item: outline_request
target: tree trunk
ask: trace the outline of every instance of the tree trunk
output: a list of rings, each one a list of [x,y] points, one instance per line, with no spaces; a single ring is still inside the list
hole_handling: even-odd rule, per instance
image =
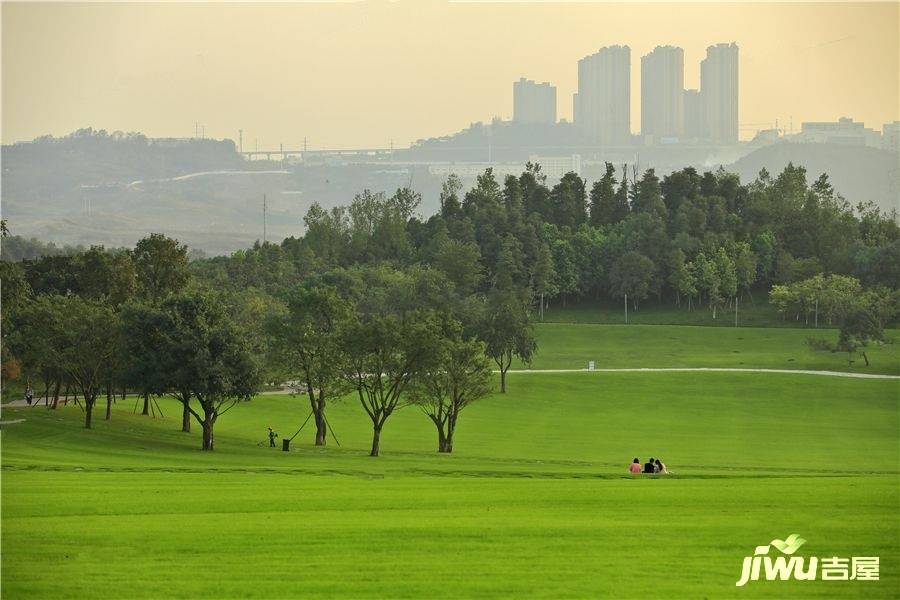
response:
[[[92,412],[94,404],[94,399],[89,400],[85,394],[85,423],[84,427],[87,429],[92,429]]]
[[[183,402],[182,432],[190,433],[191,429],[191,415],[188,403]]]
[[[316,428],[315,445],[318,446],[326,446],[327,426],[324,416],[324,407],[320,407],[314,412]]]
[[[506,393],[506,371],[507,369],[501,367],[501,393]]]
[[[149,393],[145,392],[143,396],[144,403],[143,406],[142,415],[148,415],[149,417]]]
[[[213,435],[214,418],[211,413],[206,413],[203,423],[203,431],[202,450],[207,451],[214,451],[214,433]]]
[[[866,352],[862,351],[864,352],[861,353],[864,359],[866,367],[870,365],[869,360],[867,356]]]
[[[376,425],[373,429],[373,437],[371,450],[370,455],[371,457],[375,457],[379,456],[380,442],[381,427]]]
[[[435,418],[435,425],[437,430],[438,436],[438,452],[442,453],[446,452],[446,447],[447,439],[442,425]]]
[[[54,396],[53,403],[51,407],[54,410],[58,408],[59,398],[61,385],[61,381],[57,380],[55,384],[54,391]]]
[[[439,452],[446,453],[452,453],[453,449],[453,441],[454,429],[452,424],[448,420],[447,430],[447,434],[444,436],[443,447]]]
[[[112,399],[113,393],[111,384],[108,385],[106,390],[107,394],[107,400],[105,420],[111,420],[111,409]]]

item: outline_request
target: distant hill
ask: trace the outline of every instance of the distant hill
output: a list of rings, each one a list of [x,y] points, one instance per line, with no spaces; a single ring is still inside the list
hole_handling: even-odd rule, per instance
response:
[[[245,162],[230,140],[190,139],[149,139],[142,135],[84,129],[60,138],[46,137],[2,147],[2,209],[10,230],[23,240],[9,241],[3,257],[13,259],[53,250],[40,245],[83,246],[100,243],[109,247],[130,246],[150,232],[165,233],[209,254],[220,254],[247,247],[262,236],[262,197],[267,195],[267,233],[273,240],[301,233],[303,216],[313,201],[328,207],[347,203],[364,188],[389,193],[407,184],[424,193],[421,211],[428,216],[436,210],[441,178],[429,175],[426,167],[396,168],[387,165],[333,166],[305,166],[263,161]]]
[[[900,159],[898,153],[874,148],[831,144],[805,144],[785,142],[760,148],[741,158],[726,168],[740,176],[742,182],[752,182],[764,167],[774,175],[782,171],[789,162],[805,167],[811,181],[826,172],[834,188],[854,206],[860,202],[872,201],[886,211],[897,208],[900,197]]]

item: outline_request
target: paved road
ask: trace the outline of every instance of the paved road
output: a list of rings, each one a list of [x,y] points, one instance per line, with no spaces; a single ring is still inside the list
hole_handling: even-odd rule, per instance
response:
[[[752,368],[720,368],[698,367],[676,367],[674,368],[616,368],[587,370],[589,369],[531,369],[509,370],[508,374],[570,373],[589,372],[601,373],[618,372],[721,372],[756,373],[799,374],[866,379],[884,379],[893,380],[900,379],[900,376],[895,375],[873,374],[831,371]]]

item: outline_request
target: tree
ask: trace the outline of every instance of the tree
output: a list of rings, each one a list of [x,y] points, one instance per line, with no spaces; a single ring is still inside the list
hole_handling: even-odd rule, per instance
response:
[[[526,364],[530,364],[537,347],[532,324],[523,304],[513,292],[498,292],[491,295],[486,307],[479,330],[479,335],[485,343],[487,356],[495,362],[500,370],[501,378],[501,393],[506,393],[506,375],[514,356]]]
[[[715,257],[715,261],[719,284],[719,288],[725,298],[733,298],[737,292],[738,281],[734,262],[725,249],[720,247],[717,251]]]
[[[530,285],[534,293],[539,297],[540,315],[541,321],[543,319],[545,300],[554,297],[558,290],[554,287],[555,274],[554,269],[553,256],[549,247],[545,242],[541,242],[538,247],[536,259],[532,268]]]
[[[159,308],[160,317],[153,335],[160,339],[157,351],[165,357],[163,378],[158,383],[160,388],[173,391],[202,427],[202,450],[214,451],[214,426],[219,418],[240,402],[249,400],[254,393],[259,382],[259,373],[243,331],[227,316],[221,304],[207,292],[193,291],[168,297]],[[193,408],[193,399],[199,406],[199,412]]]
[[[121,311],[123,348],[122,378],[127,386],[139,391],[144,397],[144,414],[149,414],[149,395],[170,394],[182,404],[182,432],[190,433],[191,416],[189,406],[192,393],[190,382],[178,378],[187,365],[182,363],[180,354],[174,353],[177,336],[171,314],[148,302],[133,301],[123,306]]]
[[[49,346],[50,357],[81,391],[85,407],[85,428],[90,429],[92,425],[92,413],[97,396],[105,380],[105,370],[113,354],[120,351],[111,341],[118,326],[117,315],[109,306],[72,295],[68,296],[53,295],[39,298],[35,302],[36,308],[49,318],[54,343]]]
[[[623,174],[620,186],[616,192],[613,202],[612,223],[617,223],[625,219],[628,215],[630,211],[628,199],[629,193],[629,185],[627,177],[627,170],[625,165],[623,165]]]
[[[462,336],[460,323],[450,323],[445,329],[433,367],[423,373],[411,385],[409,394],[411,399],[436,426],[438,437],[438,453],[452,453],[454,435],[460,413],[466,407],[490,393],[491,371],[483,343],[473,339],[466,339]]]
[[[679,248],[676,249],[670,253],[667,260],[668,276],[667,281],[676,295],[676,304],[680,306],[681,297],[687,298],[689,310],[691,305],[691,299],[697,294],[696,283],[690,263],[685,263],[685,253]]]
[[[307,289],[300,287],[287,298],[288,311],[286,315],[275,317],[270,323],[270,334],[275,340],[274,348],[291,375],[299,379],[308,398],[316,426],[315,445],[320,446],[325,445],[327,433],[326,405],[329,400],[337,399],[348,391],[344,353],[341,344],[341,330],[345,325],[350,315],[351,308],[348,302],[340,297],[334,288],[326,287]]]
[[[462,210],[459,198],[459,193],[462,188],[462,183],[456,174],[451,173],[443,183],[440,198],[440,203],[441,215],[446,219],[454,219],[462,216]]]
[[[640,300],[645,299],[649,295],[651,283],[655,276],[656,269],[653,261],[639,252],[631,251],[626,254],[612,266],[609,276],[610,284],[610,291],[613,296],[619,298],[630,298],[635,309],[637,309]]]
[[[750,293],[750,289],[757,279],[758,273],[758,261],[750,246],[747,242],[740,242],[735,245],[733,261],[737,283],[737,288],[748,294]]]
[[[713,312],[713,318],[715,320],[717,308],[723,301],[720,277],[720,271],[715,260],[710,260],[701,252],[694,261],[695,269],[695,275],[698,289],[706,294],[709,305]]]
[[[164,304],[163,310],[169,314],[172,326],[167,336],[172,355],[182,366],[173,373],[172,382],[190,382],[191,395],[201,407],[202,415],[189,406],[191,413],[203,427],[202,450],[214,451],[214,426],[218,418],[240,402],[249,400],[256,391],[259,380],[259,372],[243,332],[224,313],[213,298],[203,292],[174,296]]]
[[[663,220],[667,219],[667,209],[662,197],[659,179],[655,174],[655,170],[651,168],[646,171],[641,179],[635,182],[634,189],[634,199],[632,203],[632,211],[636,213],[646,212]]]
[[[868,357],[864,349],[869,343],[874,341],[879,342],[884,341],[884,334],[882,326],[870,308],[860,304],[847,313],[841,321],[836,349],[848,353],[848,364],[852,366],[854,353],[860,350],[867,367],[870,363]]]
[[[187,247],[175,240],[158,233],[155,233],[138,241],[133,252],[133,260],[140,294],[154,302],[159,302],[169,294],[182,291],[189,280],[187,253]]]
[[[617,211],[615,205],[615,198],[616,194],[614,186],[617,182],[615,178],[615,169],[612,163],[606,162],[604,175],[593,184],[590,194],[590,224],[595,227],[612,224],[616,222],[616,217]]]
[[[380,435],[388,418],[397,410],[405,405],[405,393],[412,379],[420,373],[432,367],[436,355],[439,336],[436,320],[433,315],[419,311],[413,311],[404,315],[377,313],[362,315],[351,318],[344,329],[341,341],[342,350],[347,358],[344,369],[344,377],[357,392],[360,403],[371,420],[373,427],[373,436],[370,456],[375,457],[380,454]]]
[[[551,192],[551,202],[554,208],[553,223],[562,226],[576,227],[586,221],[586,203],[585,182],[575,172],[569,172],[564,175],[558,184],[554,186]]]
[[[439,245],[432,262],[435,268],[443,272],[461,294],[469,294],[475,292],[483,277],[483,269],[481,265],[481,255],[477,244],[446,238]]]

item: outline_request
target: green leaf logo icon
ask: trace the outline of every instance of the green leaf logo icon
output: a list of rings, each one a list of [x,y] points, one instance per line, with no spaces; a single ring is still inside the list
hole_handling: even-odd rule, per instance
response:
[[[771,541],[770,545],[773,546],[783,553],[790,555],[797,551],[807,540],[801,537],[797,534],[792,534],[784,540],[776,539]]]

